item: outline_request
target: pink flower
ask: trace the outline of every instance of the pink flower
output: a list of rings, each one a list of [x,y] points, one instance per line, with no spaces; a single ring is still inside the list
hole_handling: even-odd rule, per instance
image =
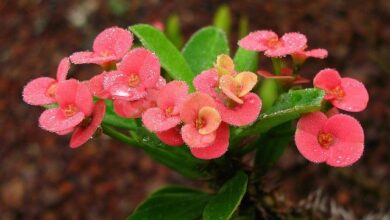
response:
[[[141,117],[143,112],[148,109],[157,106],[157,99],[159,95],[160,91],[165,85],[166,83],[164,78],[160,76],[160,77],[155,86],[152,88],[146,90],[146,95],[145,97],[138,100],[132,101],[127,101],[119,99],[115,100],[113,100],[113,104],[114,110],[119,116],[127,118],[139,118]]]
[[[57,88],[57,84],[65,80],[70,67],[69,59],[67,57],[62,59],[58,66],[57,71],[56,79],[51,78],[47,77],[40,77],[31,81],[24,87],[23,94],[23,100],[27,103],[31,105],[42,105],[51,104],[56,102],[55,95]]]
[[[57,91],[55,97],[58,103],[59,107],[46,110],[42,113],[39,119],[40,127],[44,129],[52,132],[56,132],[60,134],[68,133],[77,125],[81,122],[92,113],[93,105],[93,99],[91,94],[86,85],[76,80],[71,79],[57,83]]]
[[[333,106],[346,111],[354,112],[358,112],[364,110],[367,106],[368,101],[369,97],[368,93],[364,85],[360,82],[354,79],[346,77],[341,78],[337,70],[331,69],[324,69],[319,72],[315,77],[313,81],[314,86],[325,90],[326,94],[325,99],[331,102]]]
[[[132,45],[133,38],[132,34],[128,31],[124,29],[116,27],[112,27],[106,29],[99,34],[95,39],[93,45],[93,52],[89,51],[77,52],[73,53],[70,57],[72,63],[77,64],[86,64],[91,63],[98,64],[103,66],[108,65],[113,62],[117,62],[128,52]]]
[[[111,95],[108,91],[104,89],[104,85],[103,84],[105,76],[109,73],[107,72],[103,72],[97,75],[96,75],[86,82],[86,84],[91,92],[93,96],[97,97],[101,99],[111,99]]]
[[[145,97],[147,93],[147,88],[153,88],[159,80],[160,74],[160,64],[158,58],[151,52],[143,48],[139,48],[131,50],[118,65],[118,70],[109,72],[105,75],[103,84],[104,90],[109,91],[113,99],[128,101],[134,101]]]
[[[188,96],[182,105],[180,113],[181,120],[185,123],[181,130],[183,140],[190,148],[194,156],[203,159],[213,159],[222,156],[227,150],[229,142],[229,129],[227,125],[221,122],[221,117],[216,108],[216,104],[212,98],[206,94],[197,92]],[[200,149],[204,151],[196,151]]]
[[[256,31],[251,33],[247,36],[242,39],[238,42],[239,46],[252,51],[265,51],[264,54],[269,57],[281,57],[303,50],[306,46],[307,41],[306,37],[302,34],[298,33],[288,33],[284,34],[280,39],[277,34],[271,31],[262,30],[260,31]]]
[[[73,132],[73,134],[71,138],[70,145],[71,148],[75,148],[80,146],[89,140],[93,135],[103,120],[105,113],[106,106],[103,100],[99,100],[95,105],[91,116],[84,119],[80,124],[76,126]]]
[[[299,51],[292,54],[293,62],[300,65],[304,63],[306,59],[311,57],[314,58],[323,59],[327,57],[328,56],[328,52],[326,49],[318,48],[317,49],[305,50]]]
[[[348,166],[356,162],[362,155],[364,148],[364,135],[363,130],[359,122],[352,117],[344,114],[338,114],[327,118],[325,114],[321,112],[315,112],[302,117],[298,122],[295,137],[295,142],[298,149],[303,156],[310,161],[316,163],[326,162],[329,166],[340,167]]]
[[[206,93],[213,97],[216,101],[218,110],[221,115],[223,121],[229,124],[237,126],[243,126],[254,122],[257,118],[261,110],[261,106],[262,104],[260,98],[255,94],[249,92],[253,87],[255,83],[253,83],[254,79],[250,73],[249,77],[242,77],[246,75],[245,71],[240,77],[239,74],[233,76],[229,75],[225,75],[219,78],[216,69],[211,69],[202,72],[201,74],[197,75],[193,82],[195,87],[198,91]],[[245,83],[248,78],[251,78],[248,84]]]
[[[157,132],[156,135],[162,142],[170,146],[180,146],[184,144],[184,142],[182,138],[180,130],[181,130],[180,126],[176,126],[168,130],[160,132]]]
[[[159,95],[157,98],[157,107],[147,109],[142,116],[142,121],[146,128],[153,132],[162,132],[168,130],[177,126],[180,122],[180,111],[181,105],[188,94],[188,87],[186,83],[181,81],[171,81],[161,90]]]

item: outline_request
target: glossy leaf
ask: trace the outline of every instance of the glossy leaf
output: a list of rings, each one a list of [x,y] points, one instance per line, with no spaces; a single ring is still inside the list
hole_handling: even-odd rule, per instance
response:
[[[203,220],[226,220],[230,219],[235,211],[239,205],[247,189],[248,177],[245,173],[240,171],[232,178],[225,183],[219,191],[209,202],[205,208],[203,214]]]
[[[129,28],[140,40],[144,47],[156,53],[158,57],[163,68],[168,72],[169,76],[174,79],[186,81],[190,88],[193,88],[192,81],[195,75],[184,58],[175,46],[168,39],[162,32],[155,28],[149,25],[143,24],[137,24],[139,25],[130,26]]]
[[[170,186],[172,187],[166,187],[155,192],[146,199],[127,219],[130,220],[171,220],[175,219],[186,220],[195,220],[200,218],[202,214],[203,209],[207,203],[210,198],[208,194],[197,190],[188,188]]]
[[[234,57],[234,59],[235,69],[240,72],[243,71],[249,71],[256,72],[259,58],[257,52],[249,51],[239,47]]]
[[[185,46],[182,51],[184,57],[194,73],[198,74],[204,70],[211,68],[216,61],[217,56],[221,54],[229,54],[229,49],[228,44],[225,33],[221,29],[213,27],[207,27],[201,29],[194,34],[190,39]]]
[[[297,118],[299,118],[302,113],[306,113],[310,112],[319,111],[325,94],[323,90],[312,88],[310,89],[294,90],[284,94],[282,94],[272,107],[266,112],[261,114],[257,122],[253,126],[249,127],[238,135],[242,136],[258,134],[266,132],[272,128],[279,125]]]

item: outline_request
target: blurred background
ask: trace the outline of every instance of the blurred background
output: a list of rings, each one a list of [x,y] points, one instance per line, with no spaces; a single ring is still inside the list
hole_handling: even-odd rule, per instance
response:
[[[69,138],[57,136],[36,127],[41,108],[29,106],[22,102],[21,89],[31,79],[42,76],[54,76],[59,59],[76,51],[89,49],[95,36],[106,27],[115,25],[123,27],[137,23],[165,22],[170,15],[177,13],[185,40],[199,28],[212,24],[215,11],[223,4],[228,5],[232,13],[231,46],[236,49],[239,20],[246,16],[250,30],[271,29],[280,34],[297,30],[307,35],[310,48],[323,47],[331,53],[326,60],[309,60],[302,74],[311,77],[324,67],[336,68],[345,76],[353,77],[365,83],[370,95],[370,102],[367,110],[353,115],[362,122],[366,136],[366,148],[362,159],[352,167],[340,169],[331,169],[327,166],[307,163],[293,146],[288,149],[273,171],[266,178],[265,183],[269,190],[274,191],[283,196],[287,207],[293,207],[320,188],[324,195],[346,209],[354,212],[358,219],[370,213],[390,211],[390,105],[390,0],[357,0],[353,1],[331,0],[306,1],[302,0],[285,1],[245,0],[228,1],[170,0],[106,0],[0,0],[0,188],[0,219],[124,219],[149,192],[164,184],[179,183],[190,185],[200,185],[185,179],[154,162],[142,152],[103,136],[89,142],[79,149],[69,149],[68,144]],[[71,76],[89,78],[99,70],[93,66],[72,68]]]

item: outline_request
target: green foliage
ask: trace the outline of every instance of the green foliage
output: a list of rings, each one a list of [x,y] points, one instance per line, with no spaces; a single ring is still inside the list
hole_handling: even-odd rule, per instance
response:
[[[188,63],[190,67],[195,74],[198,74],[202,71],[211,68],[216,60],[217,56],[221,54],[229,54],[229,48],[225,33],[218,28],[212,27],[205,27],[196,32],[190,39],[186,44],[182,52],[185,59]]]
[[[239,171],[234,177],[229,180],[223,185],[219,191],[209,202],[205,208],[203,214],[203,220],[226,220],[230,219],[235,211],[239,205],[247,189],[248,177],[244,172]]]
[[[140,40],[144,47],[156,53],[158,57],[163,68],[167,71],[169,76],[174,79],[186,81],[191,89],[193,89],[192,82],[195,75],[191,70],[188,64],[184,58],[175,46],[168,39],[162,32],[153,27],[149,25],[143,24],[139,24],[128,27]]]
[[[252,126],[247,128],[240,134],[241,136],[258,134],[267,132],[267,131],[276,126],[300,117],[300,114],[310,112],[319,111],[325,94],[323,90],[312,88],[311,89],[293,90],[281,95],[273,106],[267,111],[261,114],[257,122]]]
[[[223,30],[226,34],[228,36],[230,35],[231,27],[231,15],[229,7],[226,5],[221,5],[217,10],[214,16],[214,20],[213,22],[214,26],[219,28]]]
[[[261,175],[265,174],[266,171],[274,165],[281,156],[291,140],[292,140],[292,136],[276,136],[278,137],[268,138],[265,140],[260,139],[262,143],[258,143],[258,146],[256,154],[256,163],[255,172]]]
[[[186,146],[178,147],[174,147],[163,144],[155,135],[147,130],[143,127],[139,127],[136,132],[137,136],[137,140],[141,145],[145,152],[151,156],[155,160],[178,172],[187,177],[194,179],[205,179],[210,178],[208,174],[204,169],[208,161],[201,160],[193,157]]]
[[[168,39],[179,49],[182,47],[183,43],[183,38],[180,27],[180,23],[179,16],[175,15],[177,14],[171,14],[167,19],[166,23],[166,27],[165,32]]]
[[[203,209],[211,197],[207,194],[198,190],[181,187],[169,186],[161,189],[155,192],[140,205],[127,219],[130,220],[175,220],[173,219],[182,220],[195,220],[200,218],[202,214]]]
[[[238,39],[240,39],[244,37],[249,34],[249,22],[248,17],[244,15],[245,16],[241,16],[239,22]]]
[[[256,72],[258,63],[259,61],[259,57],[257,52],[249,51],[242,48],[238,48],[234,57],[234,59],[235,69],[240,72],[245,71],[247,71]]]
[[[259,91],[258,93],[262,101],[262,109],[263,111],[267,111],[271,108],[278,97],[278,93],[279,87],[278,82],[274,79],[262,79],[262,81],[260,81]]]

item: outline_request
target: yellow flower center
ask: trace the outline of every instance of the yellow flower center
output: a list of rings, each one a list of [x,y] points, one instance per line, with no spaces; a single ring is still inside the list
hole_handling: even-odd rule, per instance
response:
[[[317,140],[318,138],[318,142],[323,148],[328,149],[329,149],[329,148],[334,142],[334,136],[330,133],[320,132],[318,135]]]
[[[63,110],[66,117],[70,117],[76,114],[77,110],[78,110],[76,106],[73,104],[68,104],[70,105],[66,106],[67,107]]]
[[[128,85],[131,87],[135,87],[139,85],[140,81],[140,79],[138,75],[136,74],[132,74],[129,76]]]

